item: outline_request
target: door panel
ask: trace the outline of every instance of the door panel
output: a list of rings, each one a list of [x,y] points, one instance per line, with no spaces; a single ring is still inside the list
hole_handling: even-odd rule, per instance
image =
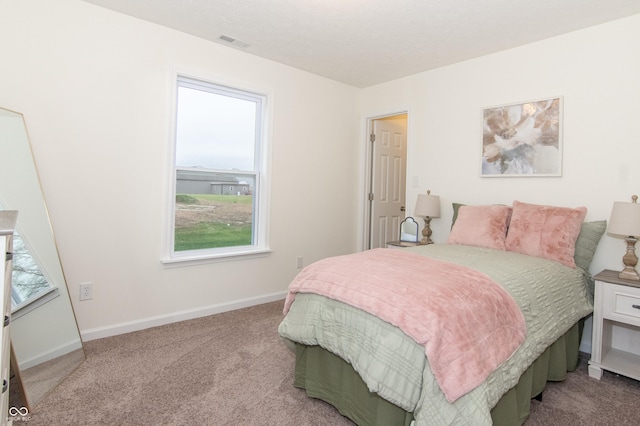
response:
[[[374,139],[373,143],[371,187],[370,206],[371,222],[369,248],[386,247],[386,242],[399,239],[399,225],[405,216],[404,208],[405,204],[406,180],[406,114],[403,118],[392,118],[373,120],[373,129]]]

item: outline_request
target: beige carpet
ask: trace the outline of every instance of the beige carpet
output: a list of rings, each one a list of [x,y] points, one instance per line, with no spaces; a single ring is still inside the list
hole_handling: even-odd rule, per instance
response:
[[[275,302],[240,310],[86,343],[87,361],[34,409],[27,421],[14,423],[28,426],[91,425],[353,425],[334,409],[321,401],[307,398],[304,392],[292,386],[294,355],[278,340],[277,327],[281,319],[282,302]],[[601,382],[589,378],[586,372],[586,363],[582,361],[580,368],[564,382],[550,385],[544,394],[543,403],[533,402],[532,413],[526,425],[635,425],[640,423],[640,383],[607,373]]]

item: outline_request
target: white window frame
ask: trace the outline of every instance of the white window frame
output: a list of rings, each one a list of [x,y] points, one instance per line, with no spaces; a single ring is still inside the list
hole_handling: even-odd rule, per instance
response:
[[[268,131],[270,127],[269,100],[271,96],[268,91],[258,90],[224,82],[217,79],[177,72],[173,75],[172,90],[172,109],[171,122],[169,178],[169,198],[168,203],[166,245],[165,254],[161,261],[166,267],[187,266],[226,260],[236,260],[264,256],[271,252],[268,241],[269,194],[268,145]],[[208,88],[214,93],[243,98],[260,99],[259,112],[256,117],[256,146],[254,162],[255,180],[255,185],[253,205],[253,219],[252,244],[245,246],[222,247],[218,248],[181,251],[177,253],[174,249],[174,236],[176,185],[176,150],[177,99],[178,87],[185,82],[201,85],[203,89]]]

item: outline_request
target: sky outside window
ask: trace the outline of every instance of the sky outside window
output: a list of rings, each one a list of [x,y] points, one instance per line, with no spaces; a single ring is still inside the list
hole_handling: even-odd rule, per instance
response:
[[[256,107],[255,102],[209,92],[183,87],[178,87],[178,104],[176,156],[176,167],[197,167],[222,170],[254,170],[254,162]]]

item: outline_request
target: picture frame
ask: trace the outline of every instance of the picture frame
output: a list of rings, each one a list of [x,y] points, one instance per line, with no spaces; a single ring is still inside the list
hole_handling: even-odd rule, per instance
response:
[[[482,108],[482,140],[481,177],[562,177],[562,125],[563,97],[557,96],[549,98]]]

